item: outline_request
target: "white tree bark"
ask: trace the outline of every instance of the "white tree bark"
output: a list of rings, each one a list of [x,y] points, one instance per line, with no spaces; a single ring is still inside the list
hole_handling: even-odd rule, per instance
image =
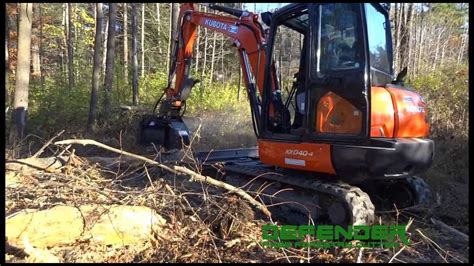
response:
[[[128,66],[129,62],[128,59],[129,57],[128,50],[128,8],[127,3],[123,3],[123,8],[124,16],[123,20],[124,26],[123,24],[124,29],[123,50],[124,59],[123,57],[124,65],[124,79],[127,85],[128,83],[128,79],[129,75]]]
[[[16,83],[15,88],[13,106],[13,125],[11,133],[10,140],[15,141],[24,137],[25,136],[28,107],[29,82],[30,78],[30,68],[31,46],[31,36],[33,13],[33,3],[21,3],[20,6],[19,19],[17,63],[15,79]]]
[[[144,41],[145,31],[145,3],[142,3],[142,11],[141,30],[141,69],[140,74],[141,72],[141,77],[144,77],[145,73],[145,50],[144,46],[145,40]]]
[[[158,3],[156,3],[157,20],[157,24],[158,40],[158,44],[159,54],[161,57],[163,50],[162,52],[161,41],[161,21],[160,8],[160,4]]]
[[[201,72],[201,80],[200,89],[201,97],[203,94],[203,87],[205,82],[204,82],[203,78],[206,70],[207,62],[207,58],[208,40],[208,29],[206,28],[204,28],[204,48],[202,62],[203,62]],[[205,6],[204,8],[204,12],[207,12],[207,8]]]
[[[166,64],[166,68],[169,73],[170,68],[171,44],[172,46],[173,36],[172,38],[173,17],[172,13],[173,8],[173,4],[171,2],[169,5],[169,31],[168,38],[169,36],[167,50]]]
[[[135,106],[137,106],[139,102],[138,79],[138,59],[137,50],[138,52],[137,43],[137,10],[136,3],[132,3],[131,21],[132,39],[132,95],[133,99],[132,99],[134,107]]]
[[[93,64],[92,83],[90,104],[88,118],[87,129],[90,133],[93,129],[94,124],[96,118],[99,81],[101,63],[100,56],[100,49],[102,45],[102,39],[103,33],[102,35],[103,13],[103,8],[102,3],[96,3],[96,25],[95,40],[94,49]]]
[[[106,62],[107,45],[108,33],[109,24],[109,20],[107,19],[106,24],[104,35],[103,49],[102,66],[102,71],[104,76],[105,76]],[[104,16],[104,18],[107,18],[107,17],[108,16]]]
[[[115,64],[115,35],[116,15],[116,9],[117,3],[109,3],[109,28],[107,34],[107,44],[106,63],[106,67],[104,87],[105,91],[104,104],[104,113],[105,117],[109,117],[110,113],[111,100],[111,93],[115,71],[114,72]]]
[[[212,86],[214,76],[214,72],[215,54],[216,43],[217,35],[215,30],[213,33],[213,46],[212,50],[211,63],[210,78],[209,85]]]

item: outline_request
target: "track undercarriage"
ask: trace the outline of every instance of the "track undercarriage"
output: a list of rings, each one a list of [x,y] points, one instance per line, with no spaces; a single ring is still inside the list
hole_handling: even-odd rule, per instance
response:
[[[258,151],[254,149],[234,149],[197,153],[196,157],[203,167],[203,172],[219,178],[230,184],[243,188],[258,198],[268,206],[275,219],[290,224],[308,224],[308,222],[316,224],[359,225],[369,225],[375,222],[375,214],[391,212],[430,203],[430,189],[423,179],[414,176],[394,179],[370,179],[366,182],[355,185],[333,180],[334,176],[278,168],[262,164],[258,159]]]

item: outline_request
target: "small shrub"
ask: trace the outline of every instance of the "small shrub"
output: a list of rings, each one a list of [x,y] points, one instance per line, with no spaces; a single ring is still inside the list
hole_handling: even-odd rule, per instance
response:
[[[434,72],[416,77],[410,83],[424,98],[427,103],[431,118],[431,129],[432,136],[442,138],[451,138],[457,136],[467,137],[468,133],[469,113],[468,114],[469,100],[468,84],[469,78],[468,69],[468,65],[448,65]]]

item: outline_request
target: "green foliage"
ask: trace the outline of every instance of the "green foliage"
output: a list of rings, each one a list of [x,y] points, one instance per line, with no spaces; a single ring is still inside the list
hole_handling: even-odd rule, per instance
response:
[[[70,126],[74,125],[80,127],[85,127],[87,120],[90,97],[90,85],[83,82],[77,83],[74,89],[67,88],[67,85],[60,82],[56,82],[52,80],[48,80],[43,89],[37,80],[33,80],[31,84],[29,110],[29,128],[31,133],[48,136],[62,129],[71,129]]]
[[[415,78],[410,82],[413,87],[422,94],[426,101],[431,115],[432,135],[436,137],[449,137],[455,135],[467,137],[468,131],[468,112],[469,102],[468,83],[469,79],[468,72],[468,65],[447,64],[438,70],[428,74],[419,76]]]
[[[168,79],[167,74],[163,72],[157,72],[146,75],[139,79],[139,96],[140,102],[146,105],[154,104],[157,100],[162,94],[167,85]]]
[[[240,93],[240,99],[238,99],[238,85],[229,83],[225,84],[214,82],[212,88],[204,88],[201,92],[199,89],[200,84],[198,82],[187,101],[187,110],[191,113],[198,113],[199,111],[206,110],[215,111],[227,109],[241,110],[245,113],[249,106],[246,92],[244,87],[241,88]]]
[[[429,110],[431,118],[430,120],[431,129],[430,138],[435,141],[435,155],[433,165],[426,174],[430,183],[436,186],[445,187],[446,182],[458,182],[462,184],[467,184],[469,175],[468,138],[469,112],[468,114],[469,100],[468,84],[469,78],[468,69],[468,65],[447,64],[440,69],[429,74],[419,76],[413,79],[410,83],[424,98]]]
[[[247,110],[248,104],[245,89],[242,84],[240,92],[240,99],[237,99],[238,91],[238,84],[234,79],[224,84],[218,81],[214,81],[211,88],[209,84],[210,77],[206,75],[203,76],[203,80],[195,85],[192,90],[190,96],[187,100],[187,112],[192,113],[196,113],[208,110],[213,111],[222,110],[230,108],[232,109]],[[161,72],[151,73],[139,79],[139,92],[140,104],[147,106],[153,106],[158,98],[162,95],[164,88],[166,88],[168,81],[167,73]],[[131,85],[129,85],[128,91],[130,91],[129,97],[121,100],[130,101],[131,97]]]
[[[73,17],[72,21],[75,28],[78,32],[79,36],[81,36],[80,42],[81,41],[82,42],[88,47],[92,49],[94,45],[95,29],[95,21],[94,16],[92,16],[86,12],[87,11],[83,9],[79,9],[75,12],[77,17]]]
[[[450,24],[450,23],[455,25],[455,27],[460,27],[465,21],[467,17],[468,13],[468,4],[467,7],[462,4],[458,3],[432,3],[432,18],[435,22],[439,23]]]

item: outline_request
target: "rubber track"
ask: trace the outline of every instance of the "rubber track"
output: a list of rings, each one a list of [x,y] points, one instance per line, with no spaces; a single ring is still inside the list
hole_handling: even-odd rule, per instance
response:
[[[269,170],[266,168],[252,166],[234,165],[226,165],[225,169],[232,172],[248,175],[254,177],[266,173],[260,178],[273,181],[315,191],[320,194],[323,193],[337,198],[346,203],[346,208],[348,208],[352,214],[352,218],[349,224],[356,225],[370,225],[374,223],[375,217],[375,208],[368,195],[359,188],[342,182],[334,183],[330,183],[299,175],[284,175],[268,174]]]

